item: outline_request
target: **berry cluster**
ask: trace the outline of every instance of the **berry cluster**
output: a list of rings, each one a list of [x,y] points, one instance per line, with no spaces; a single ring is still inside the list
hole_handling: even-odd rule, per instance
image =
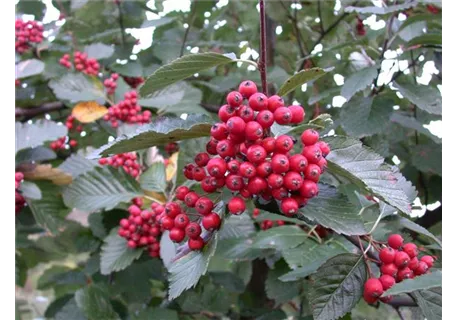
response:
[[[211,138],[206,147],[207,152],[196,155],[194,164],[187,164],[184,168],[184,174],[187,179],[199,181],[204,192],[212,193],[225,186],[234,193],[239,193],[227,203],[230,213],[238,215],[245,210],[245,199],[261,196],[265,201],[276,200],[281,201],[280,208],[285,215],[292,216],[313,197],[319,193],[317,183],[326,166],[325,156],[331,151],[327,144],[319,140],[319,133],[311,129],[305,130],[300,137],[304,147],[301,154],[292,154],[296,142],[291,136],[283,135],[276,137],[269,136],[270,128],[274,122],[282,125],[300,123],[304,118],[304,108],[295,105],[286,107],[282,98],[276,95],[269,97],[257,92],[256,84],[251,81],[243,81],[239,87],[239,91],[230,92],[227,97],[228,104],[221,107],[218,114],[222,122],[214,124],[211,130]],[[243,105],[244,98],[248,100],[248,104]]]
[[[441,9],[434,5],[430,4],[429,4],[427,5],[426,6],[426,7],[428,11],[429,12],[433,14],[439,14],[441,10]]]
[[[65,125],[69,131],[73,130],[74,128],[77,132],[81,132],[83,131],[83,127],[81,124],[75,125],[78,123],[75,123],[76,118],[72,115],[69,115],[66,120]]]
[[[179,145],[177,143],[174,142],[166,144],[164,148],[167,154],[171,156],[174,153],[178,151],[179,151]]]
[[[87,54],[77,51],[74,54],[74,61],[75,69],[88,75],[96,76],[99,72],[100,66],[97,60],[92,58],[88,58]],[[61,65],[69,69],[72,65],[70,59],[70,55],[65,53],[59,61]]]
[[[128,218],[120,220],[120,227],[118,231],[118,235],[126,239],[128,247],[133,248],[147,247],[149,255],[152,257],[160,257],[160,239],[162,232],[162,228],[158,222],[163,214],[164,210],[163,206],[155,202],[151,204],[150,210],[142,210],[143,202],[141,198],[135,198],[132,205],[128,208],[129,216]]]
[[[71,148],[76,148],[78,144],[78,143],[76,140],[72,139],[68,139],[67,135],[62,137],[50,143],[50,148],[55,151],[62,149],[65,149],[67,145]]]
[[[23,173],[21,172],[16,172],[15,175],[15,211],[16,215],[21,211],[25,204],[25,199],[18,190],[24,177]]]
[[[137,155],[133,152],[129,153],[126,153],[114,155],[109,158],[103,158],[99,159],[99,165],[107,165],[111,166],[115,168],[122,167],[126,173],[130,174],[131,176],[135,178],[139,176],[141,170],[141,166],[137,160]]]
[[[282,220],[279,220],[275,221],[266,219],[260,222],[260,228],[263,230],[267,230],[275,226],[281,226],[285,224],[286,223]],[[257,208],[253,209],[253,217],[255,218],[259,216],[260,212],[261,211]]]
[[[134,89],[136,88],[144,82],[144,78],[142,77],[131,77],[123,76],[124,81],[132,88]]]
[[[137,95],[136,91],[132,91],[124,93],[124,100],[120,101],[119,103],[112,106],[108,109],[108,114],[105,115],[103,119],[106,121],[110,121],[112,127],[116,128],[120,125],[118,121],[122,121],[127,123],[132,124],[136,123],[141,124],[150,122],[151,118],[151,112],[148,110],[143,111],[137,100]]]
[[[114,94],[117,87],[117,83],[116,82],[119,76],[117,73],[112,73],[109,79],[104,80],[104,85],[106,89],[108,94]]]
[[[356,31],[359,36],[364,36],[366,33],[365,27],[363,23],[363,20],[359,17],[357,17]]]
[[[363,296],[366,302],[371,304],[376,302],[380,298],[381,301],[386,302],[390,300],[391,296],[379,298],[382,294],[396,283],[400,282],[405,279],[408,279],[425,274],[433,266],[434,258],[428,255],[423,256],[418,260],[419,251],[416,245],[412,243],[405,243],[401,235],[397,234],[389,235],[388,242],[388,246],[380,250],[379,255],[381,263],[380,270],[382,275],[378,278],[371,278],[365,283]]]
[[[31,46],[31,43],[41,43],[43,40],[43,28],[42,24],[35,21],[28,21],[26,22],[18,18],[15,22],[15,50],[20,54],[21,54],[29,50]]]

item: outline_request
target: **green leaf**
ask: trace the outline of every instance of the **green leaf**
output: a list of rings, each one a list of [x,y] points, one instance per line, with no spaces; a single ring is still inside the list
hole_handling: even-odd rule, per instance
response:
[[[69,213],[69,209],[65,207],[65,206],[60,195],[60,191],[59,187],[49,182],[40,182],[41,197],[39,200],[35,200],[27,198],[26,199],[36,221],[39,225],[48,230],[53,234],[58,233],[58,229],[64,223],[63,218]]]
[[[264,249],[275,249],[280,251],[284,251],[295,247],[307,240],[307,234],[302,229],[297,226],[287,225],[272,228],[265,231],[260,231],[254,239],[252,246],[253,248]]]
[[[442,274],[440,270],[434,270],[436,271],[419,276],[414,277],[416,278],[410,279],[406,279],[401,282],[394,285],[390,289],[383,293],[383,296],[394,295],[405,293],[409,293],[421,290],[429,289],[442,286]]]
[[[85,315],[89,320],[110,319],[121,319],[118,315],[114,310],[109,300],[109,296],[107,292],[96,285],[93,284],[85,288],[78,290],[75,294],[75,300],[78,307],[82,310]]]
[[[161,162],[154,162],[140,177],[140,184],[142,189],[150,191],[160,192],[164,193],[167,186],[165,168],[164,164]]]
[[[169,279],[169,291],[168,295],[170,300],[173,300],[182,294],[182,292],[192,287],[196,286],[201,276],[202,276],[206,273],[211,257],[214,255],[218,240],[218,234],[216,233],[211,240],[207,243],[202,251],[192,251],[183,257],[174,262],[169,269],[170,274]]]
[[[265,284],[265,290],[268,298],[274,300],[276,307],[283,303],[291,300],[296,297],[300,295],[301,283],[299,282],[282,282],[278,277],[288,271],[288,269],[285,263],[276,263],[273,269],[269,269],[268,272]]]
[[[138,315],[139,316],[132,318],[135,320],[147,320],[151,319],[160,320],[179,320],[178,313],[174,310],[162,308],[154,308],[150,307],[145,310],[141,311]]]
[[[29,181],[23,181],[20,187],[21,194],[26,198],[33,200],[40,200],[42,197],[41,191],[38,186],[34,183]]]
[[[101,248],[100,265],[100,270],[102,275],[108,275],[113,272],[122,270],[128,267],[132,262],[140,257],[143,251],[139,249],[132,249],[128,248],[126,240],[117,234],[117,229],[113,229],[105,240]]]
[[[217,250],[217,254],[222,256],[226,259],[235,259],[240,261],[245,260],[252,260],[272,254],[274,253],[274,250],[268,249],[253,248],[252,245],[254,243],[252,239],[248,238],[229,238],[224,240],[219,243]]]
[[[365,14],[379,14],[379,15],[392,13],[398,11],[402,11],[415,6],[419,3],[416,1],[410,1],[410,2],[402,4],[396,5],[391,5],[387,7],[368,6],[364,7],[358,7],[350,6],[346,7],[344,11],[347,12],[355,12]]]
[[[71,298],[60,310],[56,312],[55,316],[55,320],[86,320],[88,319],[84,314],[81,309],[79,309],[74,298]]]
[[[16,66],[16,79],[20,79],[28,77],[42,73],[44,70],[45,65],[42,61],[35,59],[30,59],[19,62]]]
[[[74,302],[73,295],[74,294],[68,294],[57,298],[48,305],[44,314],[44,317],[49,318],[55,318],[57,312],[59,312],[72,298]]]
[[[402,217],[401,217],[399,221],[400,225],[405,228],[411,230],[420,234],[428,237],[432,239],[442,248],[442,244],[440,240],[430,232],[426,229],[410,220],[406,218]]]
[[[423,172],[428,172],[434,174],[442,175],[442,145],[433,143],[429,143],[427,144],[421,144],[416,146],[410,151],[411,157],[411,163],[418,169]]]
[[[16,11],[25,14],[34,15],[34,20],[38,21],[42,20],[45,14],[46,10],[46,5],[40,0],[22,0],[17,3],[16,7]]]
[[[119,137],[112,142],[98,149],[91,154],[88,158],[95,158],[112,154],[122,153],[144,149],[154,146],[176,141],[196,138],[210,135],[210,129],[213,123],[212,119],[204,115],[188,115],[187,119],[173,118],[167,117],[159,118],[151,123],[138,128],[135,133]]]
[[[442,115],[442,98],[440,93],[438,89],[430,86],[418,85],[414,85],[406,83],[402,83],[394,82],[394,86],[398,88],[399,92],[419,108],[429,113],[433,114]]]
[[[73,154],[65,160],[58,168],[63,171],[71,175],[74,179],[79,176],[94,169],[94,168],[99,167],[96,161],[92,160],[89,160],[82,156],[78,154]]]
[[[314,272],[326,261],[330,258],[339,254],[349,252],[349,250],[340,243],[336,241],[328,241],[322,244],[318,243],[309,237],[301,245],[283,252],[283,257],[290,267],[290,268],[295,270],[282,276],[281,281],[292,281],[296,279],[306,277]]]
[[[124,76],[133,77],[142,77],[143,75],[143,69],[142,65],[138,62],[134,61],[128,61],[128,63],[126,64],[114,64],[109,67],[114,71]]]
[[[88,78],[80,73],[76,74],[69,73],[58,79],[52,80],[49,82],[49,86],[53,91],[57,98],[75,103],[81,101],[86,101],[97,100],[97,102],[103,103],[105,99],[103,84],[94,78]]]
[[[112,209],[122,202],[128,202],[133,198],[143,195],[136,180],[126,173],[122,168],[116,169],[109,167],[98,167],[93,170],[79,176],[67,187],[63,190],[63,198],[66,205],[70,208],[76,208],[89,212],[103,209],[108,210]]]
[[[350,75],[345,81],[342,87],[341,91],[341,95],[349,101],[356,93],[364,89],[372,84],[378,73],[377,67],[373,65],[372,67],[368,67],[360,70]]]
[[[146,20],[141,26],[141,28],[158,27],[168,24],[176,20],[175,19],[174,17],[160,17],[162,18],[151,20]]]
[[[298,215],[306,218],[333,230],[338,233],[349,235],[362,235],[368,233],[366,232],[362,218],[359,214],[358,208],[353,204],[342,194],[337,192],[336,188],[327,185],[319,184],[319,192],[318,196],[310,200],[306,206],[299,210]]]
[[[324,69],[320,68],[310,68],[312,69],[303,70],[295,74],[286,81],[280,88],[276,94],[280,96],[284,96],[298,87],[310,81],[315,80],[319,78],[325,74],[333,70],[333,68],[328,68]]]
[[[424,290],[412,293],[412,295],[416,301],[422,312],[427,320],[442,320],[442,288],[440,287],[438,288],[433,288],[428,290]]]
[[[413,117],[408,116],[395,112],[396,113],[392,113],[390,118],[391,122],[397,123],[398,124],[406,128],[413,129],[426,136],[433,140],[436,143],[441,144],[442,140],[438,137],[433,134],[426,128],[424,128],[422,123],[421,123]]]
[[[266,220],[277,221],[282,220],[280,221],[290,222],[294,224],[301,225],[308,225],[307,223],[301,220],[294,218],[288,217],[281,215],[261,210],[259,215],[254,219],[257,221],[262,221]]]
[[[65,285],[72,284],[81,285],[85,285],[86,281],[86,277],[81,271],[72,269],[68,267],[62,266],[53,266],[50,268],[45,270],[39,279],[37,285],[37,289],[42,290],[54,287],[58,285]]]
[[[442,33],[428,33],[414,38],[407,42],[406,46],[409,47],[419,45],[430,45],[441,46],[442,44]]]
[[[38,162],[42,161],[55,159],[57,156],[55,152],[48,148],[41,146],[37,146],[39,147],[23,149],[18,152],[17,152],[15,161],[17,166],[25,162]]]
[[[104,239],[107,235],[107,231],[103,223],[103,214],[100,212],[94,212],[96,213],[91,213],[88,217],[88,223],[93,235],[101,239]]]
[[[432,14],[426,13],[428,14],[415,14],[411,16],[407,17],[407,18],[401,25],[397,32],[399,33],[406,28],[415,24],[422,21],[425,22],[432,21],[434,20],[441,21],[443,15],[439,14]]]
[[[328,164],[328,171],[333,174],[344,177],[367,192],[373,194],[385,202],[405,213],[411,213],[411,208],[410,201],[405,191],[405,186],[407,182],[400,173],[393,168],[385,164],[383,158],[368,148],[363,146],[360,141],[345,137],[339,136],[324,138],[331,148],[331,153],[327,156]]]
[[[111,57],[114,53],[114,49],[112,46],[101,43],[94,43],[87,46],[85,46],[84,51],[88,56],[89,58],[98,59],[96,60],[105,59]]]
[[[330,320],[340,318],[353,309],[361,297],[363,292],[363,286],[367,278],[366,267],[362,256],[354,254],[345,253],[335,256],[323,264],[311,278],[311,285],[308,298],[313,310],[313,315],[315,320]]]
[[[184,98],[186,87],[191,87],[184,82],[180,82],[175,84],[168,86],[160,90],[155,92],[145,99],[139,99],[138,103],[142,106],[148,107],[152,107],[158,109],[165,109],[166,107],[178,104]]]
[[[225,219],[222,227],[219,233],[220,240],[232,238],[242,238],[247,237],[255,233],[255,228],[254,223],[248,214],[237,215],[232,215]]]
[[[43,120],[39,120],[32,124],[16,122],[15,127],[16,154],[20,150],[28,148],[33,148],[42,145],[46,141],[54,140],[63,136],[67,135],[67,128],[52,121]]]

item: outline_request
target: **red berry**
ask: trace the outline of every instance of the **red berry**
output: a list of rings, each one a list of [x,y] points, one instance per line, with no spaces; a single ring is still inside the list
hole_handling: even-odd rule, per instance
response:
[[[220,225],[221,221],[221,220],[218,214],[213,212],[208,215],[203,217],[202,222],[203,227],[207,230],[209,231],[211,230],[218,229]]]
[[[268,110],[263,110],[259,112],[256,117],[256,121],[264,128],[266,129],[271,127],[274,122],[274,116],[272,112]]]
[[[373,298],[377,298],[381,296],[384,292],[382,284],[380,280],[376,278],[369,278],[364,285],[364,293],[368,296]]]
[[[239,92],[235,91],[231,91],[227,96],[226,100],[229,106],[230,105],[232,107],[237,107],[241,105],[243,100],[243,99],[242,95]]]
[[[323,157],[325,157],[330,153],[330,149],[329,145],[325,142],[324,141],[321,141],[317,142],[317,143],[319,147],[322,152]]]
[[[288,197],[288,190],[283,187],[279,187],[281,188],[274,189],[271,191],[271,195],[272,195],[274,199],[278,200],[282,200]]]
[[[128,211],[131,215],[136,216],[140,214],[141,213],[141,209],[137,206],[135,205],[131,205],[128,209]]]
[[[216,178],[212,177],[207,177],[202,181],[201,182],[201,187],[203,190],[204,191],[208,193],[212,193],[216,191],[217,187],[217,185]]]
[[[226,139],[218,142],[217,147],[216,149],[219,156],[223,158],[230,157],[234,157],[236,152],[235,144],[230,140]]]
[[[188,241],[188,245],[191,250],[201,250],[204,246],[204,240],[200,237],[198,237],[193,239],[191,237]]]
[[[267,183],[265,179],[257,176],[252,178],[251,178],[248,183],[247,188],[250,193],[254,195],[258,195],[259,194],[267,189]]]
[[[258,122],[254,121],[251,121],[247,123],[245,129],[245,136],[247,140],[254,141],[259,139],[263,137],[263,128]]]
[[[214,206],[214,205],[213,201],[206,197],[201,197],[196,201],[195,206],[195,208],[197,212],[203,215],[205,215],[209,214],[212,210]]]
[[[193,180],[200,181],[201,181],[206,177],[206,173],[204,169],[205,168],[198,167],[194,167],[192,171],[192,174]]]
[[[392,287],[396,282],[394,278],[395,277],[393,277],[389,275],[382,275],[379,279],[380,283],[381,281],[382,286],[385,291]]]
[[[276,140],[272,137],[268,137],[262,140],[262,145],[264,149],[265,149],[267,153],[271,153],[275,151]]]
[[[317,195],[318,195],[318,187],[316,183],[310,180],[305,179],[302,184],[301,188],[299,189],[300,195],[306,198],[312,198]]]
[[[396,252],[395,250],[389,247],[386,247],[381,250],[379,254],[379,257],[382,262],[386,264],[393,263],[395,258]]]
[[[214,139],[211,139],[206,145],[206,150],[208,154],[213,155],[217,155],[217,149],[216,149],[218,141]]]
[[[181,213],[181,208],[178,203],[174,202],[170,202],[165,205],[165,211],[166,215],[172,218],[174,218],[179,214]]]
[[[249,162],[244,162],[240,165],[240,169],[239,172],[241,176],[247,178],[251,178],[255,176],[256,174],[256,170],[254,165]]]
[[[274,118],[277,123],[281,125],[285,125],[291,123],[292,115],[290,110],[286,107],[278,107],[274,112]]]
[[[289,159],[290,170],[297,172],[305,172],[305,170],[308,165],[308,163],[307,158],[300,154],[298,154],[291,156]]]
[[[187,187],[185,186],[179,186],[176,190],[176,198],[179,200],[183,201],[185,197],[185,195],[189,193],[190,191],[191,190]]]
[[[290,136],[286,135],[282,135],[276,138],[275,151],[275,152],[280,153],[286,153],[292,149],[294,145],[293,139]]]
[[[269,175],[267,179],[268,183],[268,184],[272,189],[276,189],[281,187],[283,184],[283,176],[279,174],[273,173]]]
[[[253,110],[257,111],[266,110],[268,107],[268,98],[262,93],[256,93],[249,97],[249,105]]]
[[[396,277],[398,270],[397,266],[393,263],[389,263],[391,264],[383,264],[380,269],[382,274],[386,274],[392,276],[392,277]]]
[[[369,295],[364,291],[363,296],[364,299],[367,303],[372,304],[376,303],[378,299],[379,298],[373,297],[372,297]]]
[[[283,107],[284,106],[284,102],[282,98],[281,97],[277,95],[274,95],[268,98],[268,109],[272,112],[274,113],[279,107]]]
[[[211,128],[211,135],[214,139],[219,140],[219,141],[227,138],[229,133],[227,125],[224,123],[215,123]]]
[[[408,254],[402,251],[400,251],[396,253],[394,262],[399,269],[407,267],[408,264],[410,260],[410,258]]]
[[[248,159],[251,163],[256,164],[263,162],[266,158],[267,154],[265,150],[262,146],[258,145],[254,145],[250,147],[249,147],[246,155]]]
[[[257,88],[256,84],[253,81],[248,80],[241,82],[238,89],[239,93],[241,93],[242,96],[248,99],[251,96],[256,93],[257,93]]]
[[[414,271],[414,272],[416,275],[420,275],[424,274],[428,271],[429,267],[425,262],[421,261],[420,261],[417,268]]]
[[[292,171],[289,171],[284,177],[284,181],[283,185],[286,186],[284,187],[291,191],[295,191],[301,188],[303,181],[303,180],[300,174],[296,172]]]
[[[307,159],[309,163],[311,163],[318,164],[320,160],[322,157],[321,151],[318,146],[314,144],[314,145],[307,146],[303,148],[302,155],[304,155]]]
[[[414,271],[418,266],[420,261],[419,261],[417,257],[412,258],[409,262],[408,267],[409,268]]]
[[[416,245],[412,243],[405,243],[407,244],[403,245],[402,250],[406,253],[407,253],[410,258],[414,258],[414,257],[418,256],[418,249]]]
[[[427,255],[423,256],[420,260],[420,261],[425,262],[428,266],[430,268],[432,267],[434,262],[434,258],[432,256]]]
[[[312,129],[308,129],[304,131],[301,136],[301,142],[306,146],[314,145],[319,139],[319,133],[316,131]]]
[[[412,278],[414,276],[413,271],[412,271],[407,267],[404,268],[399,270],[396,278],[397,282],[401,282],[402,280]]]
[[[283,154],[277,154],[272,157],[271,162],[273,172],[278,174],[287,172],[289,169],[289,161],[287,157]]]
[[[304,119],[305,113],[303,107],[302,107],[298,105],[291,105],[293,106],[289,106],[289,110],[290,110],[292,115],[291,122],[291,123],[296,124],[297,124],[301,123]]]
[[[237,112],[238,116],[246,123],[247,123],[254,120],[255,114],[254,115],[254,110],[248,106],[244,106],[241,106]]]
[[[309,164],[306,168],[304,172],[304,175],[306,179],[316,182],[318,182],[321,174],[321,170],[319,166],[315,164]]]
[[[226,186],[229,190],[234,191],[239,191],[244,187],[244,183],[243,178],[239,175],[231,174],[227,176],[226,181]]]
[[[243,119],[237,116],[232,116],[226,123],[226,125],[228,129],[229,133],[236,135],[243,134],[245,129],[246,124],[245,123]]]
[[[204,153],[199,153],[195,156],[194,160],[197,165],[201,167],[205,167],[208,162],[210,158],[210,156],[206,153],[202,152]]]
[[[388,245],[394,249],[399,249],[403,244],[403,238],[398,234],[393,234],[388,237]]]
[[[264,178],[268,177],[272,172],[272,166],[270,161],[265,161],[258,165],[257,170],[257,175]]]
[[[236,112],[235,108],[232,107],[228,105],[224,105],[219,109],[218,113],[219,119],[224,122],[229,121],[227,120],[233,116],[235,116]]]
[[[299,207],[297,202],[295,199],[291,198],[286,198],[285,200],[284,198],[281,204],[281,211],[287,216],[291,216],[295,215],[298,211]]]
[[[185,229],[185,232],[188,237],[192,239],[195,239],[199,237],[202,231],[202,230],[199,224],[194,222],[190,222]]]
[[[240,162],[237,160],[230,160],[227,165],[228,171],[230,171],[230,173],[238,173],[238,172],[240,168]]]
[[[185,204],[189,207],[195,207],[196,203],[199,198],[198,194],[195,192],[190,192],[185,196],[184,200]]]
[[[317,164],[320,168],[322,173],[325,172],[325,171],[327,167],[327,160],[323,157],[322,157]]]
[[[223,159],[219,158],[214,158],[210,159],[207,165],[207,169],[209,174],[210,175],[217,178],[220,178],[224,176],[227,170],[227,166],[225,161]]]
[[[135,249],[137,246],[136,242],[132,240],[129,240],[127,243],[128,247],[132,249]]]
[[[178,215],[177,215],[174,221],[174,225],[176,228],[185,229],[189,222],[190,221],[187,215],[188,214],[182,213]]]
[[[169,238],[174,242],[175,242],[179,243],[183,241],[185,237],[185,232],[183,229],[177,228],[172,228],[169,233]]]
[[[242,198],[238,197],[233,197],[228,203],[228,208],[230,213],[235,215],[239,215],[243,213],[245,211],[246,207],[245,201]]]

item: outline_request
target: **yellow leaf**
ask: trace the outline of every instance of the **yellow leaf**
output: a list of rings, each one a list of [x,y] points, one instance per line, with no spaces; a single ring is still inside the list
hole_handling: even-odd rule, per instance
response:
[[[166,180],[168,181],[172,180],[175,175],[177,171],[177,164],[178,152],[176,152],[169,158],[169,162],[167,166],[166,167]]]
[[[53,168],[51,164],[44,164],[42,165],[37,165],[32,171],[28,171],[24,172],[25,179],[30,180],[48,180],[52,181],[55,185],[66,185],[72,183],[72,177],[68,174],[57,168]]]
[[[89,123],[101,118],[108,112],[107,108],[99,104],[94,101],[90,101],[84,102],[79,103],[74,107],[72,111],[72,115],[79,121],[83,123]]]
[[[163,194],[150,191],[146,190],[143,190],[145,195],[146,195],[146,199],[148,199],[157,202],[161,204],[163,204],[166,202],[166,198]]]

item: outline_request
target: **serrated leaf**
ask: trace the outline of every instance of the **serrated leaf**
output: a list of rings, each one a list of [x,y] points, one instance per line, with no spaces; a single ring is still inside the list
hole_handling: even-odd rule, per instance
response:
[[[98,166],[97,162],[93,160],[89,160],[78,154],[73,154],[65,160],[65,161],[57,168],[65,172],[73,177],[73,179],[80,175],[92,170]]]
[[[120,237],[117,233],[117,228],[110,231],[109,236],[105,238],[104,243],[101,248],[100,263],[100,270],[101,274],[106,275],[110,274],[110,273],[122,270],[128,267],[132,262],[140,257],[143,251],[144,250],[138,249],[131,249],[127,246],[127,242],[124,238]]]
[[[38,162],[42,161],[55,159],[57,156],[55,152],[48,148],[41,146],[37,146],[39,147],[23,149],[18,152],[17,152],[15,161],[16,163],[16,167],[22,163],[27,162]]]
[[[54,140],[66,135],[67,135],[67,128],[52,121],[43,120],[39,120],[32,124],[16,122],[15,127],[15,137],[16,153],[20,150],[28,148],[33,148],[42,145],[46,141]]]
[[[52,181],[55,185],[69,185],[72,181],[72,177],[63,171],[57,168],[53,168],[51,164],[41,164],[35,166],[32,171],[24,171],[24,177],[29,180],[48,180]]]
[[[403,83],[394,82],[394,86],[398,88],[399,91],[402,95],[413,103],[419,108],[429,113],[433,114],[442,115],[442,98],[440,93],[438,89],[430,86],[419,85],[415,85]]]
[[[56,312],[55,316],[55,320],[86,320],[88,319],[77,305],[75,299],[71,298],[60,310]]]
[[[276,307],[283,303],[291,300],[300,294],[301,284],[300,282],[282,282],[278,277],[287,271],[286,264],[282,263],[277,263],[273,269],[269,269],[265,283],[265,290],[268,298],[274,300]]]
[[[166,107],[178,104],[184,97],[186,88],[190,86],[184,82],[180,82],[166,87],[161,90],[157,91],[152,94],[146,99],[139,99],[138,103],[142,106],[147,107],[152,107],[158,109],[165,109]]]
[[[424,290],[412,293],[412,295],[416,301],[422,312],[427,320],[442,320],[442,288],[432,288],[434,289]]]
[[[395,5],[391,5],[387,7],[368,6],[364,7],[359,7],[349,6],[344,9],[345,12],[355,12],[365,14],[379,14],[379,15],[392,13],[398,11],[402,11],[415,6],[419,3],[416,1],[410,1],[410,2],[402,4]]]
[[[418,169],[423,172],[428,172],[434,174],[442,175],[442,145],[433,143],[428,143],[426,144],[421,144],[416,146],[410,151],[411,157],[411,163]]]
[[[310,304],[313,310],[313,315],[315,320],[331,320],[340,318],[353,309],[362,295],[364,284],[367,278],[367,273],[365,263],[362,255],[350,254],[346,253],[335,256],[323,264],[312,277],[310,290],[308,295]]]
[[[255,218],[255,221],[262,221],[266,220],[277,221],[281,221],[290,222],[294,224],[301,225],[308,225],[307,223],[301,220],[294,218],[288,217],[281,215],[269,212],[262,210],[260,210],[260,214]]]
[[[440,240],[430,232],[426,229],[410,220],[406,218],[402,217],[401,217],[399,221],[401,226],[407,229],[411,230],[420,234],[428,237],[434,240],[440,247],[441,249],[442,245],[442,244]]]
[[[412,129],[417,131],[420,133],[425,135],[431,139],[436,143],[441,144],[442,140],[438,137],[433,134],[426,128],[424,128],[423,124],[419,122],[416,118],[397,113],[396,112],[391,114],[390,120],[393,122],[398,124],[406,128]]]
[[[281,251],[287,250],[295,247],[307,240],[307,234],[302,229],[297,226],[286,225],[268,229],[268,230],[259,232],[254,239],[252,246],[253,248],[264,249],[275,249]]]
[[[442,33],[427,33],[420,36],[414,38],[407,42],[406,47],[410,47],[418,45],[428,45],[441,46],[442,44]]]
[[[40,200],[42,197],[41,191],[37,185],[35,183],[27,181],[24,181],[21,183],[20,190],[23,197],[33,200]]]
[[[333,121],[331,115],[324,113],[311,120],[307,123],[292,127],[292,126],[279,125],[275,122],[271,127],[271,131],[275,137],[276,136],[293,133],[300,134],[307,129],[322,130],[332,125]]]
[[[232,215],[225,219],[222,227],[219,233],[220,240],[232,238],[244,238],[249,236],[255,233],[255,228],[254,223],[248,214],[237,215]]]
[[[140,62],[136,61],[130,61],[126,64],[114,64],[109,67],[115,72],[128,77],[143,77],[143,67]]]
[[[401,282],[394,285],[388,290],[384,292],[382,296],[395,295],[403,293],[409,293],[421,290],[429,289],[442,286],[442,274],[440,270],[433,270],[432,272],[423,275],[417,276],[412,279],[406,279]]]
[[[286,81],[280,88],[276,95],[283,96],[294,90],[298,87],[310,81],[316,80],[325,74],[333,70],[333,68],[328,68],[324,69],[320,68],[313,68],[309,69],[303,70],[295,74]]]
[[[162,17],[158,19],[148,20],[144,21],[140,28],[159,27],[170,23],[174,21],[176,19],[173,17]],[[161,9],[160,11],[162,11]]]
[[[417,23],[418,22],[422,22],[420,21],[426,22],[434,20],[441,21],[443,15],[439,14],[432,14],[426,13],[428,14],[417,14],[407,17],[407,18],[401,25],[397,32],[400,32],[406,28]]]
[[[162,259],[163,263],[167,269],[169,269],[177,253],[176,246],[177,246],[169,237],[169,231],[165,230],[162,234],[160,241],[160,258]]]
[[[331,146],[331,153],[327,156],[328,166],[328,170],[330,173],[344,177],[359,187],[376,196],[385,202],[405,213],[411,213],[411,208],[410,201],[404,189],[404,184],[409,184],[400,173],[384,163],[384,159],[379,155],[368,148],[363,146],[361,142],[350,138],[338,136],[328,137],[324,139]]]
[[[42,61],[35,59],[29,59],[24,61],[20,61],[16,66],[16,79],[20,79],[39,74],[43,72],[45,65]]]
[[[371,84],[376,77],[378,73],[377,67],[373,66],[372,67],[368,67],[360,70],[352,74],[345,80],[344,84],[341,89],[341,95],[349,101],[356,93],[364,89]]]
[[[331,229],[338,233],[349,235],[362,235],[368,233],[366,232],[362,218],[359,214],[358,208],[348,200],[345,196],[340,193],[338,193],[336,188],[327,185],[319,184],[319,193],[317,197],[311,199],[306,206],[299,210],[298,215],[322,225],[327,228]]]
[[[221,65],[236,61],[224,55],[215,53],[202,53],[200,54],[196,54],[186,55],[173,61],[170,63],[157,69],[153,74],[148,77],[140,89],[140,95],[145,98],[146,98],[154,92],[179,81],[189,77],[196,73]]]
[[[154,308],[150,307],[145,310],[141,311],[137,316],[132,319],[137,320],[147,320],[151,319],[160,320],[179,320],[178,314],[175,310],[162,308]]]
[[[47,318],[54,318],[56,317],[56,313],[63,309],[63,308],[72,298],[74,302],[73,295],[74,294],[68,294],[57,298],[49,304],[45,311],[44,316]]]
[[[217,246],[218,238],[217,232],[210,241],[210,242],[206,244],[202,251],[192,251],[183,257],[174,262],[169,269],[170,274],[169,279],[169,290],[168,295],[170,300],[173,300],[182,294],[182,292],[192,287],[196,286],[201,276],[202,276],[206,273],[210,259],[214,254]]]
[[[221,255],[226,259],[235,259],[240,261],[245,260],[252,260],[274,253],[274,249],[261,249],[252,247],[253,240],[249,238],[228,238],[230,239],[225,239],[219,243],[217,250],[217,254]]]
[[[94,101],[87,101],[85,102],[81,102],[76,105],[72,110],[72,114],[79,122],[84,123],[90,123],[95,121],[101,118],[108,113],[108,109],[104,106],[100,105]]]
[[[75,300],[78,307],[82,310],[85,315],[89,320],[110,319],[120,319],[119,315],[115,312],[111,303],[110,304],[109,296],[107,292],[96,285],[92,283],[92,285],[82,289],[78,290],[75,294]]]
[[[154,162],[140,177],[140,184],[142,189],[150,191],[159,192],[164,192],[167,186],[165,168],[163,162]]]
[[[101,156],[106,156],[112,154],[122,153],[144,149],[154,146],[176,141],[196,138],[210,135],[210,129],[212,125],[212,119],[204,115],[189,115],[185,120],[178,118],[163,117],[156,120],[149,124],[139,127],[135,133],[119,137],[112,142],[98,149],[91,154],[88,158],[97,158]]]
[[[108,167],[98,167],[93,170],[79,176],[74,180],[72,184],[65,188],[63,194],[63,198],[66,205],[71,208],[77,208],[88,212],[103,209],[108,210],[112,209],[122,202],[128,202],[133,198],[143,195],[136,180],[126,173],[122,168],[116,169]]]
[[[89,58],[98,59],[96,60],[105,59],[110,57],[114,54],[114,50],[113,46],[108,45],[101,43],[94,43],[87,46],[85,46],[84,51],[88,56]]]
[[[81,271],[77,270],[64,266],[52,266],[52,268],[46,269],[39,279],[37,285],[37,289],[41,290],[57,286],[58,285],[66,285],[70,284],[83,285],[86,283],[86,277]]]
[[[104,89],[102,83],[97,80],[93,79],[89,79],[81,74],[70,74],[72,73],[64,75],[61,79],[50,80],[49,86],[53,91],[57,98],[64,100],[68,100],[72,102],[87,101],[95,100],[101,103],[105,102],[104,101]]]

